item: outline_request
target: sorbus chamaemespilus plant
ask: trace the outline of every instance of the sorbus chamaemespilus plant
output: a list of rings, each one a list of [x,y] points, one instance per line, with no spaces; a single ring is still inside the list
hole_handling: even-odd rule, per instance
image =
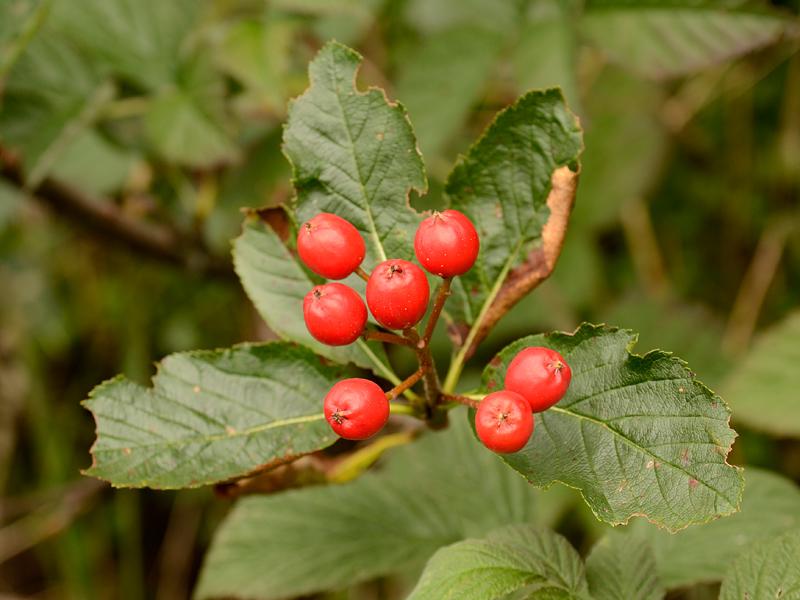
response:
[[[429,299],[429,284],[423,271],[411,262],[399,259],[391,259],[379,264],[370,275],[366,290],[367,303],[372,314],[379,323],[389,329],[404,330],[413,326],[421,320],[427,310]]]
[[[467,217],[455,210],[447,210],[424,219],[415,234],[414,248],[417,258],[428,271],[443,278],[424,333],[420,335],[414,327],[427,313],[430,297],[429,281],[421,268],[405,259],[390,259],[378,264],[369,275],[359,267],[365,255],[364,241],[352,225],[338,216],[325,213],[316,216],[301,227],[297,245],[301,258],[313,271],[330,279],[343,278],[354,272],[366,280],[366,303],[377,322],[385,328],[402,331],[402,335],[386,332],[366,331],[367,307],[355,290],[339,282],[315,286],[305,297],[303,307],[306,326],[315,339],[333,346],[351,344],[361,337],[407,345],[417,353],[420,365],[418,371],[386,393],[373,381],[357,378],[343,380],[333,386],[324,400],[324,417],[340,437],[355,440],[370,438],[383,427],[390,413],[390,401],[425,377],[426,394],[431,386],[434,390],[425,414],[440,401],[454,401],[476,405],[468,398],[439,391],[428,343],[449,293],[452,278],[467,272],[476,261],[480,245],[477,232]],[[533,432],[534,422],[532,412],[546,409],[561,398],[569,385],[571,372],[560,354],[545,348],[526,348],[513,359],[506,374],[505,389],[486,396],[477,406],[476,427],[479,438],[487,448],[500,453],[516,452],[526,444]]]
[[[451,277],[462,275],[471,269],[478,255],[480,244],[477,232],[471,221],[461,212],[451,209],[440,212],[436,212],[421,223],[416,233],[414,244],[416,256],[420,263],[428,272],[443,277]]]
[[[304,319],[308,330],[314,338],[323,343],[334,346],[351,344],[359,338],[363,331],[367,320],[367,310],[362,299],[355,290],[341,283],[330,283],[314,287],[305,297],[303,304]]]
[[[331,213],[320,213],[300,227],[297,238],[297,250],[302,261],[314,272],[328,279],[337,280],[344,279],[356,270],[363,261],[366,251],[365,244],[357,229],[345,219]]]
[[[533,433],[534,425],[534,419],[526,399],[516,392],[503,390],[488,395],[479,403],[475,417],[476,433],[484,445],[492,451],[500,453],[512,453],[521,450],[527,443]]]
[[[353,440],[361,440],[369,438],[379,432],[387,422],[390,411],[389,403],[383,390],[375,383],[367,379],[355,378],[349,378],[336,383],[330,390],[324,400],[324,416],[334,431],[343,438]]]
[[[513,358],[507,370],[504,384],[506,389],[519,393],[528,401],[533,412],[541,412],[556,404],[565,395],[571,380],[571,369],[561,355],[556,351],[543,347],[530,347],[522,350]]]

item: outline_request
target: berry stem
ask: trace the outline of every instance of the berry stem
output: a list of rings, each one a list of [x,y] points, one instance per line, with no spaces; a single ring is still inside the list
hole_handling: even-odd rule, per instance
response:
[[[441,400],[445,402],[464,404],[473,408],[477,408],[481,401],[467,396],[454,394],[442,393],[440,395]]]
[[[368,273],[360,266],[359,265],[354,272],[355,274],[365,281],[369,281],[369,273]]]
[[[423,335],[422,342],[427,348],[445,303],[451,292],[450,290],[452,281],[452,277],[445,277],[438,289],[431,314],[428,320],[425,331]]]
[[[416,372],[397,385],[386,393],[386,397],[390,400],[394,400],[401,394],[410,388],[420,380],[426,372],[421,366]]]
[[[447,424],[446,412],[438,409],[439,398],[441,389],[433,358],[429,348],[421,339],[415,328],[404,329],[404,336],[412,341],[420,364],[420,369],[423,373],[423,379],[425,394],[425,403],[423,407],[425,419],[430,427],[434,429],[444,428]]]
[[[409,339],[392,333],[370,330],[366,330],[362,335],[363,339],[370,341],[376,341],[401,345],[409,347],[414,347],[414,344]]]

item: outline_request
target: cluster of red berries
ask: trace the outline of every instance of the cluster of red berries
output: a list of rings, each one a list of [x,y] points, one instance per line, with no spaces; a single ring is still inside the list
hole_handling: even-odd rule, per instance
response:
[[[305,324],[311,335],[320,342],[334,346],[346,345],[355,342],[364,333],[369,309],[376,321],[387,329],[406,331],[418,323],[427,312],[430,296],[428,280],[422,269],[413,263],[400,259],[390,259],[380,263],[368,276],[360,267],[366,253],[365,243],[358,231],[351,223],[333,214],[321,213],[302,225],[297,236],[297,248],[300,258],[309,269],[326,279],[341,280],[356,272],[367,279],[366,304],[354,289],[342,283],[328,283],[314,287],[305,297],[303,305]],[[557,402],[565,393],[571,377],[570,369],[559,354],[546,348],[527,348],[515,357],[507,372],[504,390],[488,395],[479,405],[476,418],[478,436],[487,447],[496,452],[515,452],[526,444],[533,430],[532,412],[544,410]],[[459,211],[447,210],[426,218],[418,227],[414,242],[415,254],[420,264],[430,273],[447,279],[464,274],[473,266],[479,251],[479,237],[471,221]],[[376,383],[366,379],[350,378],[339,382],[331,388],[324,400],[324,415],[333,430],[344,439],[358,440],[369,438],[382,429],[388,419],[390,408],[388,396]]]
[[[564,396],[571,381],[571,369],[559,353],[546,347],[528,347],[519,352],[512,360],[506,372],[504,383],[505,389],[487,395],[478,406],[475,418],[476,433],[486,447],[498,453],[516,453],[525,446],[533,433],[534,425],[533,413],[544,411],[554,405]]]
[[[335,346],[351,344],[363,334],[367,319],[367,306],[377,322],[388,329],[406,330],[417,324],[426,313],[431,295],[426,274],[416,264],[400,259],[390,259],[379,264],[368,277],[366,289],[366,306],[356,291],[343,283],[328,283],[314,287],[305,297],[303,307],[305,323],[312,336],[320,342]],[[310,270],[327,279],[340,280],[359,270],[366,253],[365,244],[357,229],[345,219],[329,213],[321,213],[302,225],[297,236],[297,247],[300,258]],[[479,238],[474,226],[466,216],[454,209],[436,213],[422,221],[417,230],[414,243],[417,260],[429,272],[445,279],[464,274],[473,266],[479,251]],[[365,439],[377,433],[386,423],[389,413],[388,397],[378,385],[366,379],[352,378],[336,383],[323,401],[325,417],[337,434],[347,439]]]

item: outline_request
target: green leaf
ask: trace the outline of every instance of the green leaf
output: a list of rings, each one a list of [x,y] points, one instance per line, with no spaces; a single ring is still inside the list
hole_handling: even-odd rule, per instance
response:
[[[635,523],[633,529],[637,537],[644,538],[653,549],[660,578],[668,588],[686,587],[702,582],[712,582],[721,580],[734,559],[754,544],[788,530],[800,528],[800,489],[791,481],[775,474],[749,467],[744,472],[746,482],[740,513],[697,527],[691,527],[672,535],[644,523]]]
[[[279,464],[295,457],[324,448],[337,439],[322,415],[322,400],[326,392],[343,375],[339,369],[324,365],[311,351],[283,343],[241,345],[231,349],[173,354],[162,362],[150,389],[120,377],[107,381],[94,389],[84,404],[94,415],[97,426],[97,440],[92,448],[93,464],[85,473],[109,481],[116,487],[146,487],[162,489],[196,487],[245,475],[263,467]]]
[[[800,530],[795,530],[779,537],[759,544],[751,549],[732,564],[720,590],[720,600],[767,599],[796,600],[800,599]]]
[[[263,497],[249,497],[239,501],[216,534],[202,571],[196,594],[197,598],[250,597],[270,600],[341,588],[380,576],[420,568],[437,548],[471,536],[479,536],[506,523],[534,523],[539,526],[550,525],[567,506],[568,497],[556,489],[541,493],[476,444],[464,418],[455,418],[448,431],[425,434],[418,442],[389,451],[382,468],[341,486],[312,487]]]
[[[203,3],[198,0],[173,0],[166,2],[159,0],[68,0],[55,2],[51,18],[55,27],[69,37],[75,46],[80,48],[96,62],[103,65],[127,81],[150,91],[155,91],[173,82],[180,62],[182,47],[188,34],[197,21]]]
[[[572,217],[573,225],[596,229],[616,223],[626,202],[644,197],[649,191],[660,171],[668,146],[666,132],[657,115],[663,101],[662,93],[655,84],[635,77],[618,68],[609,67],[602,70],[586,96],[585,105],[587,127],[586,134],[586,149],[582,156],[582,171],[578,197]]]
[[[671,77],[690,74],[739,56],[777,40],[789,21],[774,13],[712,0],[674,0],[665,3],[661,0],[593,0],[588,2],[580,25],[581,31],[588,40],[602,49],[616,62],[649,77]]]
[[[606,323],[623,322],[638,334],[637,348],[642,352],[660,348],[668,348],[687,362],[694,370],[703,374],[704,382],[715,385],[730,368],[729,360],[720,352],[724,325],[719,318],[702,305],[682,303],[674,299],[660,299],[636,290],[622,296],[618,301],[599,313],[599,320]],[[731,407],[729,395],[723,394]],[[669,327],[664,327],[665,321],[669,323]],[[564,268],[565,262],[559,262]]]
[[[299,220],[305,220],[320,212],[332,212],[350,221],[362,234],[367,245],[366,268],[389,257],[409,258],[413,257],[413,234],[420,217],[408,205],[408,194],[412,188],[424,193],[426,187],[425,174],[412,129],[402,106],[389,102],[382,91],[374,88],[362,93],[355,88],[355,79],[361,58],[356,52],[338,43],[332,42],[325,45],[309,66],[311,87],[290,105],[288,122],[284,132],[284,151],[293,165],[294,183],[297,193],[297,215]]]
[[[576,75],[576,63],[577,43],[573,24],[575,16],[563,0],[541,0],[530,4],[527,14],[527,20],[522,26],[513,49],[512,62],[517,82],[522,91],[560,87],[573,112],[580,112],[580,100]]]
[[[597,517],[612,524],[624,523],[633,516],[643,516],[671,531],[738,511],[744,482],[739,471],[725,462],[736,433],[728,426],[729,412],[724,401],[695,379],[684,362],[663,351],[652,351],[642,357],[629,353],[637,338],[630,331],[584,324],[573,334],[557,333],[526,337],[505,348],[483,372],[483,388],[489,391],[502,387],[508,362],[525,346],[546,346],[561,353],[573,370],[572,382],[565,396],[555,407],[536,415],[536,429],[528,445],[518,453],[503,458],[533,484],[540,486],[559,481],[578,489]]]
[[[178,74],[177,85],[165,88],[153,98],[145,115],[145,128],[149,139],[158,153],[166,160],[197,168],[208,168],[223,162],[230,162],[238,158],[238,149],[228,134],[226,127],[223,102],[224,96],[224,82],[212,69],[206,56],[200,55],[194,62],[186,65]]]
[[[410,0],[406,3],[405,10],[406,19],[416,28],[430,34],[437,34],[441,31],[455,27],[466,26],[480,26],[507,35],[515,29],[519,18],[519,2],[515,0],[496,0],[492,2],[491,9],[487,10],[486,0]]]
[[[800,388],[800,370],[797,366],[800,362],[800,312],[795,312],[763,335],[754,346],[741,365],[733,370],[724,387],[734,413],[735,420],[749,427],[780,436],[800,437],[800,398],[797,393]]]
[[[665,596],[665,590],[658,577],[655,560],[652,549],[647,541],[633,538],[622,533],[612,531],[595,544],[586,560],[587,577],[592,596],[596,600],[659,600]]]
[[[463,27],[445,31],[429,37],[416,46],[409,56],[400,62],[396,93],[406,106],[416,129],[421,149],[429,164],[431,160],[440,156],[444,146],[462,126],[471,108],[481,93],[500,49],[502,38],[497,33],[478,27]]]
[[[114,88],[97,69],[73,49],[63,38],[48,27],[30,43],[8,76],[4,89],[3,108],[0,112],[0,136],[6,144],[20,151],[22,155],[28,183],[33,187],[50,173],[53,166],[76,139],[85,132],[115,93]]]
[[[2,81],[46,20],[53,0],[0,0],[0,83]]]
[[[556,168],[568,165],[575,166],[582,147],[581,130],[574,115],[569,111],[559,90],[529,92],[513,105],[501,112],[483,135],[457,164],[447,180],[446,191],[452,207],[466,213],[475,224],[481,239],[481,250],[474,268],[458,280],[455,288],[459,295],[451,300],[447,308],[468,324],[474,323],[483,307],[490,304],[510,269],[519,264],[539,238],[549,213],[546,201],[551,185],[551,177]]]
[[[583,563],[574,548],[561,536],[547,530],[538,530],[528,526],[512,526],[493,531],[483,539],[468,539],[441,549],[430,559],[416,587],[409,596],[409,600],[440,600],[449,598],[463,600],[490,600],[502,598],[514,592],[525,590],[525,598],[545,597],[552,598],[588,598]]]
[[[383,346],[378,343],[367,343],[361,340],[347,346],[333,347],[318,342],[309,334],[304,322],[302,306],[304,297],[315,285],[272,229],[256,222],[245,225],[242,235],[234,241],[234,266],[245,290],[262,317],[272,330],[284,339],[297,342],[313,349],[316,353],[340,363],[351,362],[361,367],[371,369],[377,374],[392,381],[398,381],[390,368]]]
[[[266,17],[256,20],[244,20],[229,26],[223,31],[220,46],[215,56],[217,63],[222,70],[238,80],[249,90],[255,94],[263,106],[270,110],[282,114],[288,94],[286,82],[289,71],[289,64],[292,50],[291,45],[295,25],[287,19]]]
[[[136,164],[136,155],[132,152],[114,145],[95,130],[85,130],[79,135],[60,153],[59,160],[53,164],[52,175],[59,180],[70,183],[84,190],[97,194],[111,194],[119,190],[128,179]]]

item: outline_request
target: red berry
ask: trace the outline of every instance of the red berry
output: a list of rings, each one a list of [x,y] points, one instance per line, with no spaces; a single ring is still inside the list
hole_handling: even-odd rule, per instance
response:
[[[505,376],[505,388],[520,394],[528,401],[533,412],[541,412],[556,404],[565,394],[570,384],[571,378],[571,370],[561,355],[556,351],[543,347],[528,347],[519,352],[510,363]]]
[[[429,300],[429,284],[423,271],[412,263],[399,259],[392,259],[379,264],[372,273],[366,286],[366,299],[370,310],[377,321],[388,329],[407,329],[420,321],[426,312]]]
[[[471,221],[461,212],[454,210],[447,210],[435,213],[421,222],[417,230],[414,243],[416,256],[423,267],[431,273],[443,277],[451,277],[461,275],[470,270],[478,255],[480,244],[478,235]]]
[[[320,213],[301,226],[297,238],[297,248],[301,259],[312,271],[328,279],[337,280],[343,279],[355,271],[363,261],[366,251],[364,241],[356,228],[346,220],[336,215],[328,213]]]
[[[357,378],[349,378],[336,383],[327,394],[324,401],[324,414],[332,429],[340,436],[346,439],[355,440],[367,439],[380,431],[388,420],[390,410],[389,403],[382,389],[375,383],[369,380]]]
[[[482,443],[490,450],[500,453],[510,453],[517,452],[525,446],[533,433],[534,425],[534,420],[527,401],[521,395],[511,391],[504,390],[490,394],[483,399],[478,406],[475,418],[476,432]]]
[[[305,297],[303,304],[303,311],[306,327],[313,337],[322,343],[334,346],[347,345],[357,340],[363,331],[367,320],[367,311],[362,299],[352,288],[340,283],[331,283],[314,287]]]

